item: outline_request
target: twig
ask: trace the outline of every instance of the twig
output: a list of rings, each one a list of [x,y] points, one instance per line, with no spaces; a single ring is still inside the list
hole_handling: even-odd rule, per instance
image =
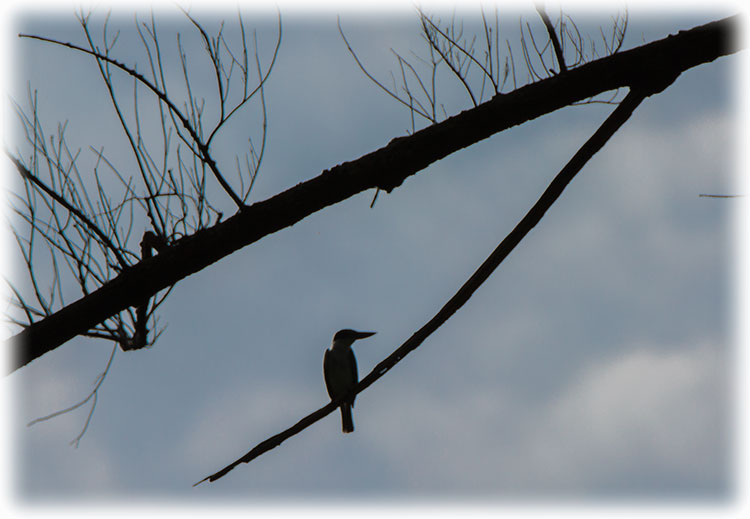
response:
[[[369,79],[390,96],[411,110],[417,113],[429,121],[434,123],[436,121],[423,111],[419,110],[402,99],[396,94],[389,89],[368,72],[357,56],[355,52],[344,35],[339,16],[337,19],[337,23],[340,35],[346,46],[349,52],[352,56],[360,69]]]
[[[113,348],[104,371],[97,376],[94,389],[89,394],[86,398],[75,404],[69,407],[42,417],[33,420],[27,424],[27,428],[36,424],[72,411],[84,405],[94,397],[94,402],[87,416],[84,426],[78,436],[69,443],[77,448],[81,439],[85,433],[90,423],[97,401],[99,388],[108,374],[110,368],[117,349],[116,343]]]
[[[561,46],[553,24],[552,23],[544,8],[543,4],[539,3],[535,5],[535,7],[544,24],[552,44],[561,72],[566,72],[567,70]]]
[[[122,63],[99,52],[81,47],[71,43],[59,41],[51,38],[27,34],[19,34],[19,37],[27,38],[55,44],[85,53],[114,66],[131,76],[145,86],[165,104],[169,107],[171,112],[176,116],[196,144],[201,155],[201,159],[207,164],[221,186],[239,208],[243,208],[244,204],[241,199],[233,190],[223,177],[209,152],[208,147],[201,139],[197,130],[191,124],[187,117],[183,115],[169,98],[154,84],[141,74]]]
[[[34,184],[39,189],[56,202],[61,205],[68,211],[73,214],[90,230],[98,237],[101,241],[114,255],[122,267],[127,267],[128,264],[122,255],[119,248],[113,244],[109,238],[104,234],[102,230],[77,208],[72,205],[48,186],[35,176],[15,157],[7,150],[4,151],[23,178]]]
[[[683,71],[737,52],[742,48],[734,37],[738,20],[737,15],[685,31],[673,36],[593,62],[587,63],[568,72],[500,96],[406,137],[395,138],[387,145],[356,159],[333,167],[322,174],[254,205],[225,220],[177,241],[167,251],[124,271],[98,289],[24,329],[7,340],[6,347],[12,354],[7,371],[14,371],[143,299],[171,286],[241,248],[256,242],[263,237],[292,225],[318,211],[365,190],[378,187],[390,193],[407,179],[432,163],[490,136],[601,92],[636,84],[651,88],[652,93],[666,87]]]

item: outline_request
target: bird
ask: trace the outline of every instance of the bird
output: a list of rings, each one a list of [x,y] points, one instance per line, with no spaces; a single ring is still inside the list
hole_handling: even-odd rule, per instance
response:
[[[335,400],[345,395],[355,387],[358,381],[358,375],[355,357],[351,347],[354,341],[372,336],[377,332],[361,332],[350,329],[342,329],[334,334],[331,346],[325,351],[323,364],[326,389],[331,399]],[[341,404],[340,408],[342,420],[342,433],[350,433],[354,431],[354,426],[352,416],[352,408],[354,404],[355,394]]]

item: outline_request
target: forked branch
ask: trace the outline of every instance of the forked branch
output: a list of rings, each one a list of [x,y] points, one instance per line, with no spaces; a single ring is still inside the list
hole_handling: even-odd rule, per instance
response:
[[[187,116],[183,114],[166,94],[144,76],[133,69],[115,59],[109,57],[94,49],[88,49],[74,44],[36,35],[24,34],[19,34],[19,37],[32,39],[50,43],[65,47],[93,56],[99,61],[109,63],[132,77],[149,90],[163,103],[169,108],[171,114],[179,120],[182,126],[188,133],[199,151],[201,158],[207,165],[222,188],[240,209],[244,207],[243,201],[233,190],[219,170],[209,151],[208,146],[200,137],[198,130],[194,128]]]
[[[379,188],[390,192],[407,179],[436,161],[504,130],[599,94],[619,88],[636,86],[657,90],[654,80],[665,87],[683,71],[737,51],[741,48],[734,37],[738,20],[736,16],[716,21],[640,47],[612,55],[507,93],[408,136],[396,138],[386,145],[357,159],[335,166],[318,176],[251,206],[228,219],[177,240],[165,252],[140,262],[91,293],[38,322],[33,323],[9,340],[8,348],[15,354],[10,369],[15,370],[123,310],[197,272],[241,248],[294,224],[315,212],[368,189]]]

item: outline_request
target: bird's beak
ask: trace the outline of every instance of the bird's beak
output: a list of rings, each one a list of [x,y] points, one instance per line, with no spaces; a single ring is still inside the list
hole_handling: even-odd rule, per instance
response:
[[[359,332],[355,331],[355,337],[356,339],[360,339],[369,337],[373,335],[375,335],[376,332]]]

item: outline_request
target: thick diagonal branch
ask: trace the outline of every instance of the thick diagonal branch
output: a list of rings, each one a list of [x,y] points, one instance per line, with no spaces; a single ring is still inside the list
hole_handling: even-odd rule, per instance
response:
[[[538,200],[523,218],[456,293],[429,322],[424,325],[388,357],[381,362],[364,378],[359,382],[353,392],[356,394],[364,390],[385,374],[402,359],[421,344],[469,300],[475,291],[484,283],[500,264],[542,218],[546,212],[559,197],[565,188],[595,153],[599,151],[616,131],[620,128],[650,91],[636,89],[631,91],[586,143],[577,152],[553,180]],[[242,457],[221,470],[207,477],[196,484],[206,481],[214,481],[222,477],[238,465],[249,462],[321,419],[337,408],[338,404],[352,395],[348,395],[329,404],[305,417],[288,429],[262,442]]]
[[[177,241],[165,251],[126,270],[96,291],[32,325],[9,340],[13,356],[10,366],[15,370],[128,307],[136,306],[144,299],[267,235],[292,225],[315,212],[368,189],[380,188],[389,192],[408,178],[432,163],[499,132],[600,93],[634,85],[651,85],[658,81],[668,84],[683,71],[739,50],[734,40],[737,17],[730,17],[630,50],[591,62],[562,74],[520,88],[408,136],[394,139],[386,146],[353,161],[342,164],[267,200],[256,203],[223,222]]]

